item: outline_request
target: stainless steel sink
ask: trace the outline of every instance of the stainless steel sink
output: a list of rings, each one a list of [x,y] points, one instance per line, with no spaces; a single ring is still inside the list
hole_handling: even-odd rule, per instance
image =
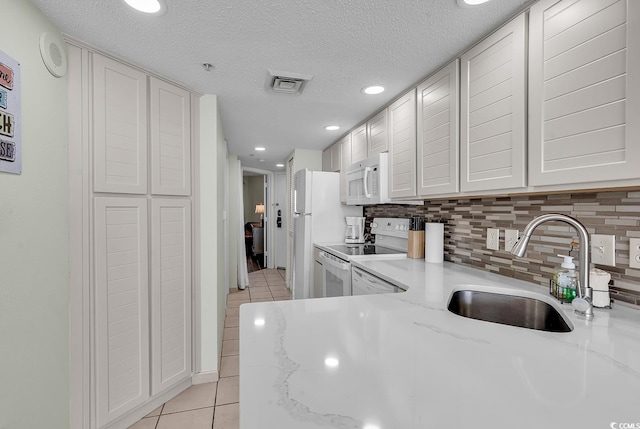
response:
[[[457,290],[452,293],[448,306],[448,310],[458,315],[469,318],[520,327],[551,332],[571,332],[572,328],[559,311],[550,304],[544,301],[530,297],[503,294],[474,290]]]

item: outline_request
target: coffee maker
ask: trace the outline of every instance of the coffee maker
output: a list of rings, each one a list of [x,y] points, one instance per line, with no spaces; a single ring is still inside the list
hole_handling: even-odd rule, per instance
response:
[[[364,237],[365,217],[345,217],[346,221],[345,242],[347,244],[361,244],[365,242]]]

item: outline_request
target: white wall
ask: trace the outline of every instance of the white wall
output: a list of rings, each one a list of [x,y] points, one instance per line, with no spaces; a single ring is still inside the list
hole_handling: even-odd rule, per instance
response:
[[[227,154],[217,103],[217,97],[213,95],[203,95],[200,100],[200,141],[199,152],[200,174],[199,180],[200,198],[200,250],[199,329],[200,352],[198,373],[217,376],[222,339],[226,297],[228,290],[225,273],[225,254],[226,244],[224,239],[226,223],[225,214],[225,181]]]
[[[10,429],[35,428],[65,429],[69,427],[69,316],[69,287],[68,164],[67,123],[67,80],[53,77],[44,66],[38,49],[40,33],[58,31],[30,2],[23,0],[0,0],[2,35],[0,39],[0,49],[21,63],[22,93],[23,172],[20,176],[0,172],[0,427]]]

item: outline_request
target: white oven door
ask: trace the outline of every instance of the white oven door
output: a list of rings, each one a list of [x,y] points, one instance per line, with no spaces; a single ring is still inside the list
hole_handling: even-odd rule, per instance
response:
[[[325,252],[320,252],[320,258],[322,261],[323,296],[326,297],[347,296],[351,295],[351,263],[343,260]]]

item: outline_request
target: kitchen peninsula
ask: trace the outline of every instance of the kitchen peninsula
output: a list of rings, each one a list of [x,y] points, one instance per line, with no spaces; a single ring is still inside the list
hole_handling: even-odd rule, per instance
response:
[[[557,427],[608,428],[614,422],[640,422],[640,413],[637,406],[640,395],[640,318],[637,311],[619,305],[612,310],[596,309],[594,320],[589,322],[574,314],[571,305],[559,305],[574,329],[567,333],[544,332],[465,318],[449,312],[446,307],[451,291],[461,288],[480,288],[531,296],[547,301],[554,300],[539,286],[451,263],[429,264],[422,260],[394,259],[388,260],[357,261],[353,264],[408,290],[404,293],[247,304],[240,309],[240,428],[318,429],[322,428],[405,429],[456,427],[493,428],[553,428]]]

